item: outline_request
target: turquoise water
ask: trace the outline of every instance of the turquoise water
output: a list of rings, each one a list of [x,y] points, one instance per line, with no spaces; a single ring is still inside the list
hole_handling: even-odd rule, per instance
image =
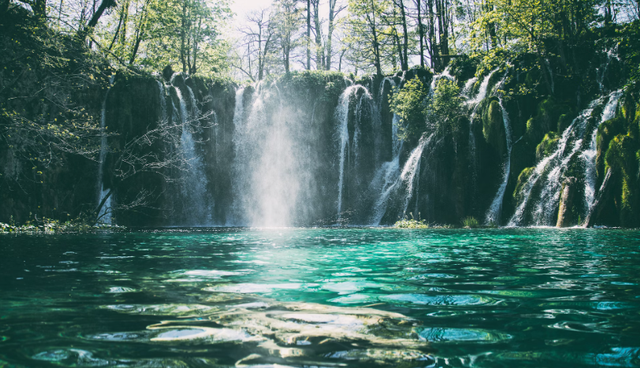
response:
[[[374,229],[172,230],[110,234],[0,237],[0,367],[278,367],[581,367],[585,366],[640,367],[640,231],[612,230],[500,229],[484,230],[402,230]]]

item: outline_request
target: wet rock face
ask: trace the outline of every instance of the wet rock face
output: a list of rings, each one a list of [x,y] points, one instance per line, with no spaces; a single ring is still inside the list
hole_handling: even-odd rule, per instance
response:
[[[575,194],[574,186],[577,182],[577,179],[574,177],[570,177],[564,180],[560,201],[558,216],[556,227],[566,227],[574,225],[577,219],[573,219],[572,210]]]
[[[369,308],[336,307],[312,303],[290,303],[232,293],[216,294],[215,302],[208,305],[191,304],[139,305],[110,305],[104,309],[126,314],[162,317],[162,322],[150,325],[145,330],[114,333],[102,333],[85,337],[91,340],[110,341],[124,341],[186,349],[204,347],[220,349],[220,363],[238,366],[252,366],[258,364],[337,364],[356,361],[374,366],[383,365],[414,367],[432,364],[434,359],[429,353],[428,337],[439,335],[430,329],[421,327],[418,322],[400,314]],[[236,357],[237,352],[248,350],[246,346],[252,346],[253,353],[246,356]]]

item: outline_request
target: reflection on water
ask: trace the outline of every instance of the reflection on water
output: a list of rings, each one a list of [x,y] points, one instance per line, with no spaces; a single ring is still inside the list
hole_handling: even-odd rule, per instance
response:
[[[589,366],[640,367],[640,232],[617,230],[510,229],[401,231],[392,229],[199,229],[195,231],[175,230],[169,231],[41,237],[28,236],[0,237],[0,367],[278,367],[584,367]]]

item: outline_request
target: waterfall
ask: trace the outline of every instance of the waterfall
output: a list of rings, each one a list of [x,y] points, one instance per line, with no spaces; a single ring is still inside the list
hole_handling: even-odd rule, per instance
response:
[[[477,78],[475,77],[466,82],[461,95],[467,97],[466,105],[469,107],[470,114],[469,121],[469,152],[471,165],[472,187],[475,192],[477,189],[477,167],[478,165],[476,151],[476,139],[473,128],[477,110],[480,105],[480,102],[486,98],[489,83],[494,73],[498,71],[498,67],[489,72],[483,79],[480,85],[477,95],[472,99],[470,95],[472,86],[477,82]]]
[[[585,168],[585,208],[589,209],[592,206],[595,199],[596,171],[596,166],[597,144],[596,140],[597,136],[598,128],[595,128],[592,133],[589,148],[582,152],[581,157],[584,162]],[[623,93],[622,90],[617,90],[608,95],[608,101],[603,110],[599,125],[602,123],[615,117],[616,109],[619,100]]]
[[[387,211],[388,206],[392,196],[399,196],[402,204],[400,216],[405,216],[411,197],[419,194],[414,191],[414,187],[419,179],[418,174],[421,158],[426,146],[433,140],[435,133],[428,135],[425,132],[421,137],[417,146],[411,153],[404,165],[400,175],[397,175],[399,167],[399,156],[394,157],[394,160],[383,165],[382,176],[384,183],[381,194],[378,199],[373,210],[372,221],[372,225],[379,225]]]
[[[113,195],[110,195],[105,201],[105,197],[109,194],[109,190],[105,190],[104,185],[104,165],[108,151],[108,142],[106,132],[106,113],[107,99],[111,90],[115,77],[115,75],[112,75],[109,80],[110,85],[105,95],[102,106],[101,115],[101,121],[100,130],[102,135],[101,138],[101,144],[99,156],[98,171],[97,183],[98,185],[98,191],[97,196],[99,205],[104,199],[105,202],[97,216],[98,222],[99,223],[111,225],[113,223],[112,214],[112,203]]]
[[[600,124],[609,119],[614,115],[616,104],[622,92],[616,91],[607,96],[598,98],[591,102],[588,107],[579,114],[565,131],[560,139],[556,150],[537,164],[524,185],[521,192],[523,198],[509,222],[509,226],[520,226],[530,222],[525,218],[527,210],[531,215],[531,224],[538,226],[548,226],[554,224],[553,218],[557,212],[563,181],[570,164],[575,157],[587,163],[585,170],[585,191],[586,213],[593,201],[595,182],[594,153],[595,135]],[[592,115],[594,109],[602,104],[608,101],[598,122],[590,132],[588,122]],[[577,154],[583,146],[584,139],[591,139],[587,153]]]
[[[477,82],[477,77],[473,77],[466,81],[465,84],[461,92],[461,95],[465,97],[470,98],[470,94],[474,84]]]
[[[377,194],[377,199],[373,209],[372,216],[369,222],[372,225],[379,225],[386,211],[387,207],[388,198],[400,172],[400,156],[402,149],[403,141],[398,138],[399,126],[399,117],[393,114],[392,131],[392,160],[383,163],[379,169],[377,170],[371,185],[371,191]]]
[[[345,89],[339,98],[339,102],[335,113],[335,117],[338,123],[335,134],[339,142],[340,149],[339,170],[337,209],[337,217],[339,221],[342,215],[343,195],[345,183],[345,167],[347,164],[350,152],[357,152],[358,137],[360,133],[357,122],[362,109],[362,98],[367,95],[370,100],[369,92],[361,85],[354,85]],[[356,112],[356,126],[354,132],[354,136],[352,140],[354,148],[350,147],[349,131],[348,127],[349,119],[349,106],[352,96],[355,96],[360,89],[364,90],[364,93],[357,105]]]
[[[232,213],[226,225],[231,226],[237,226],[242,225],[244,220],[242,211],[244,207],[242,203],[243,196],[248,189],[244,171],[238,170],[246,159],[246,145],[243,144],[242,139],[245,127],[244,126],[244,98],[245,88],[241,87],[236,90],[235,97],[234,115],[233,117],[234,133],[233,138],[236,162],[233,168],[232,179],[234,183],[233,187],[233,198]]]
[[[192,100],[193,110],[190,115],[185,101],[179,88],[174,87],[175,92],[178,99],[179,115],[182,128],[181,135],[181,148],[185,166],[182,176],[181,191],[183,202],[183,214],[185,221],[185,225],[211,225],[213,212],[209,197],[207,194],[207,181],[204,170],[204,165],[201,157],[196,150],[196,143],[193,136],[190,116],[195,119],[199,118],[199,112],[196,106],[196,101],[192,90],[187,85],[187,89]]]
[[[488,86],[491,79],[494,73],[498,71],[498,68],[495,68],[484,78],[480,86],[476,97],[468,101],[467,100],[467,104],[472,107],[472,116],[475,115],[476,108],[479,104],[486,96],[488,90]]]
[[[553,93],[555,93],[555,87],[553,71],[552,71],[550,63],[547,57],[546,59],[545,57],[544,62],[546,67],[549,74],[550,80],[550,84],[552,92]]]
[[[310,180],[308,164],[309,160],[305,160],[304,148],[301,142],[304,136],[307,119],[298,119],[297,105],[292,108],[283,98],[276,84],[259,83],[252,95],[252,101],[245,107],[241,101],[244,91],[236,91],[234,147],[236,152],[233,170],[233,191],[234,225],[242,225],[274,227],[290,226],[304,219],[297,216],[307,210],[309,204],[302,201],[303,192]]]
[[[613,58],[619,60],[618,55],[618,44],[616,43],[615,45],[606,51],[606,59],[603,65],[602,65],[596,69],[597,82],[599,86],[599,90],[601,93],[605,92],[604,79],[606,76],[609,66]]]
[[[511,126],[508,114],[503,105],[502,99],[499,97],[499,104],[501,108],[506,141],[507,155],[506,160],[503,165],[503,180],[490,206],[486,216],[485,222],[488,224],[499,224],[503,200],[510,174],[512,143],[512,135]]]

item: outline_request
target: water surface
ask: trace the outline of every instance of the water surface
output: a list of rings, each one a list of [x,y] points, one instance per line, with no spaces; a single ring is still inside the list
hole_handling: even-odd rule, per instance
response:
[[[86,235],[0,236],[0,367],[269,367],[273,366],[310,367],[581,367],[585,366],[640,367],[640,232],[625,230],[494,229],[490,230],[405,230],[370,228],[362,229],[199,229]]]

